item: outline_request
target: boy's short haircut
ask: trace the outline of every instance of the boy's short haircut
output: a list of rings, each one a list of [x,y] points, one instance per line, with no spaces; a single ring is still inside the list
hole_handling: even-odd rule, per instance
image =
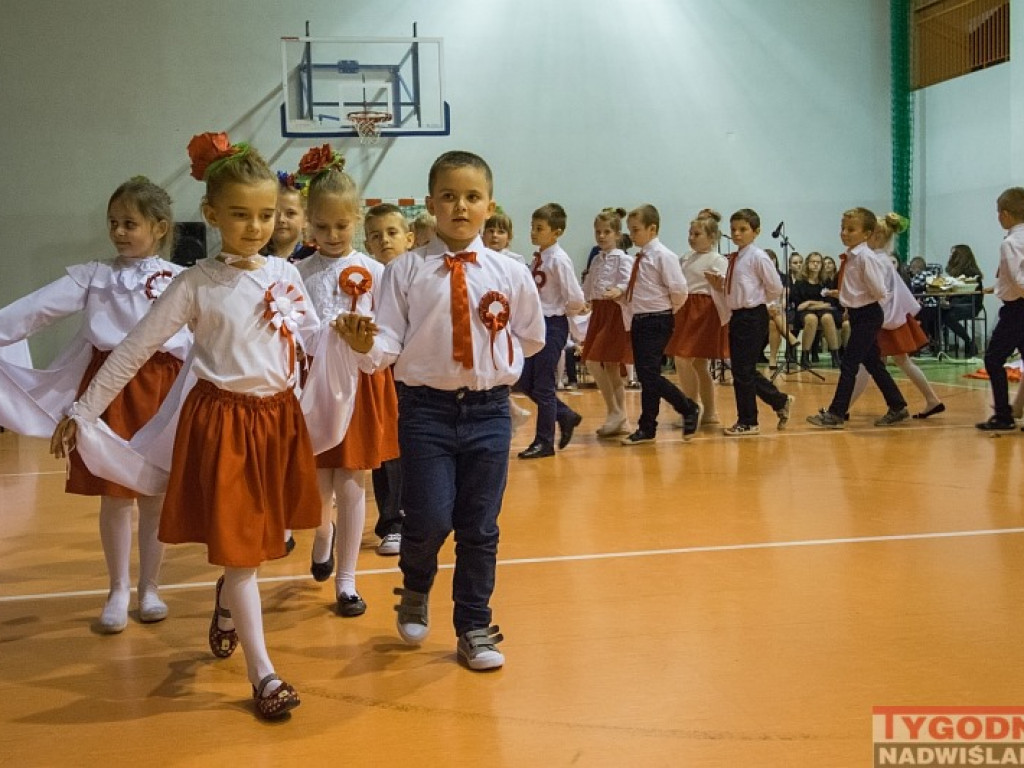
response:
[[[997,205],[998,209],[1006,212],[1018,222],[1024,222],[1024,187],[1013,187],[1005,190],[999,197],[997,201]]]
[[[873,211],[863,207],[855,207],[844,212],[842,218],[844,219],[854,219],[860,222],[864,231],[873,232],[877,227],[877,219]]]
[[[371,207],[366,213],[364,217],[364,227],[368,225],[371,219],[382,218],[389,215],[397,215],[401,221],[404,233],[409,231],[409,225],[404,215],[399,207],[390,203],[381,203]]]
[[[554,230],[564,232],[567,224],[567,215],[563,207],[557,203],[548,203],[535,210],[532,215],[533,220],[540,220],[545,222]]]
[[[412,227],[414,231],[420,231],[427,229],[436,230],[436,217],[426,211],[422,211],[412,222]]]
[[[761,226],[761,222],[759,214],[752,209],[744,208],[736,211],[730,218],[730,223],[737,221],[745,221],[754,230],[760,230]]]
[[[438,157],[431,166],[428,176],[428,189],[431,195],[434,191],[434,186],[440,173],[444,171],[466,167],[474,168],[483,172],[487,183],[489,196],[493,196],[493,175],[489,166],[480,156],[466,151],[449,151]]]
[[[627,219],[638,219],[644,227],[648,227],[653,226],[660,230],[660,214],[656,207],[651,204],[644,204],[632,210],[628,215]]]
[[[484,230],[494,228],[508,233],[510,240],[513,236],[513,227],[512,222],[509,216],[502,212],[496,212],[489,217],[485,222],[484,226]]]

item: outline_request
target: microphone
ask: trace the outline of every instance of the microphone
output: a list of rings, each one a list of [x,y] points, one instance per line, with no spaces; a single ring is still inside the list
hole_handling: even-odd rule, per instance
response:
[[[771,234],[771,237],[778,238],[784,227],[784,221],[780,221],[780,222]]]

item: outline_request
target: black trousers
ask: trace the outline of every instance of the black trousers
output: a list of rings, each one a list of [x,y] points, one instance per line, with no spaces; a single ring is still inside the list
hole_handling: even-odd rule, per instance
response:
[[[680,389],[662,375],[661,368],[665,348],[674,330],[674,317],[671,311],[667,312],[634,316],[630,330],[636,374],[641,386],[641,415],[638,421],[638,429],[645,434],[655,435],[661,399],[665,400],[681,415],[692,415],[697,408],[696,403],[684,395]]]
[[[737,409],[737,423],[752,426],[758,425],[757,402],[758,396],[775,411],[786,405],[787,397],[773,383],[757,370],[757,361],[763,350],[768,331],[769,316],[765,304],[752,308],[733,310],[729,326],[730,359],[734,382],[734,393]]]
[[[863,365],[881,391],[889,410],[905,408],[907,404],[894,380],[887,370],[881,358],[877,340],[877,336],[884,320],[884,313],[879,303],[875,302],[866,306],[848,309],[851,328],[851,333],[840,368],[840,376],[829,412],[842,419],[848,411],[858,369]]]
[[[1016,348],[1024,351],[1024,298],[1013,301],[1004,303],[999,311],[998,320],[994,328],[984,356],[985,369],[989,376],[995,409],[994,415],[1001,420],[1007,421],[1012,419],[1012,409],[1009,402],[1007,376],[1003,365]]]

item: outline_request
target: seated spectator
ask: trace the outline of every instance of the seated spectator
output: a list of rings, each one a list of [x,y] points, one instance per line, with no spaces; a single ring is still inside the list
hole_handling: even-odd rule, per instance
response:
[[[839,338],[838,327],[841,323],[842,314],[840,309],[823,295],[825,288],[822,278],[823,256],[817,252],[811,252],[804,261],[800,277],[791,289],[791,300],[796,312],[796,328],[802,332],[802,340],[801,365],[810,365],[810,350],[820,327],[830,353],[832,368],[839,368]]]
[[[929,349],[936,354],[941,348],[940,338],[941,334],[941,322],[938,297],[926,295],[928,291],[928,281],[942,273],[942,265],[934,264],[927,264],[923,257],[914,257],[908,263],[908,269],[911,276],[910,281],[911,292],[919,299],[922,309],[916,318],[929,337]]]
[[[838,271],[835,259],[828,255],[822,255],[822,277],[821,282],[826,289],[834,291],[837,287],[837,279]],[[846,311],[841,306],[837,298],[827,297],[826,300],[833,304],[841,313],[842,322],[839,329],[840,353],[845,348],[850,336],[850,324]]]
[[[944,298],[939,305],[942,328],[947,329],[964,342],[966,357],[975,357],[979,353],[972,333],[968,333],[964,323],[972,320],[980,313],[984,297],[980,293],[982,286],[982,275],[973,252],[968,245],[959,244],[952,247],[945,271],[948,276],[959,279],[976,279],[979,293],[958,295],[954,293]]]

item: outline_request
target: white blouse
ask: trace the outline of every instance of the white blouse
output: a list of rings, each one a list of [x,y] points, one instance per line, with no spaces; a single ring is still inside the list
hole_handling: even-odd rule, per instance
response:
[[[192,373],[224,390],[263,397],[289,389],[295,381],[294,342],[317,328],[320,322],[311,303],[297,301],[303,291],[301,278],[294,266],[283,259],[271,258],[257,270],[250,271],[229,266],[216,259],[206,259],[180,274],[110,356],[76,406],[76,415],[93,422],[157,348],[187,323],[194,335]],[[271,309],[270,302],[277,300],[278,310]]]
[[[156,256],[141,259],[119,258],[107,261],[95,261],[67,267],[65,276],[0,309],[0,346],[6,346],[29,336],[58,319],[79,312],[84,314],[82,329],[79,337],[101,351],[107,351],[118,345],[148,312],[158,298],[183,268]],[[179,324],[157,348],[184,360],[190,344],[190,333]]]

